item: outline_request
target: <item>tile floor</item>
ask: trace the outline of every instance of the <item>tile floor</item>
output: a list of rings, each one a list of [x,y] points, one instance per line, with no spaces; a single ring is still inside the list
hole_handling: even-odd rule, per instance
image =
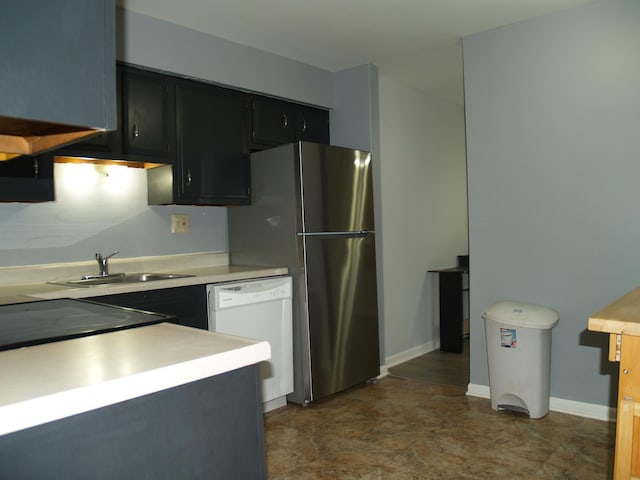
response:
[[[388,369],[391,376],[407,379],[413,379],[426,381],[427,383],[445,385],[458,386],[466,390],[469,382],[470,369],[469,366],[469,338],[463,339],[463,352],[460,354],[436,350],[417,357]]]
[[[457,479],[560,479],[605,480],[611,478],[613,460],[614,424],[553,412],[542,419],[534,420],[523,414],[491,411],[489,400],[465,396],[466,388],[432,383],[420,378],[406,379],[389,376],[372,385],[361,385],[305,407],[290,405],[268,413],[265,419],[267,470],[269,480],[341,479]]]

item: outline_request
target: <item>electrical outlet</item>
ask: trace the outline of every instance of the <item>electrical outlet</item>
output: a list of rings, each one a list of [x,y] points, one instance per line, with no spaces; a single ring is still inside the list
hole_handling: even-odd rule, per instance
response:
[[[172,222],[171,233],[189,233],[189,214],[172,214]]]

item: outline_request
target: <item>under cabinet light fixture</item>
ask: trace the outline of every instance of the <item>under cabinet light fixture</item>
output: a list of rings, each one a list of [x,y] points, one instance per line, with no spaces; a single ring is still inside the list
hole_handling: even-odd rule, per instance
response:
[[[147,169],[159,167],[167,164],[164,163],[138,162],[125,160],[109,159],[100,159],[88,157],[55,156],[53,160],[57,163],[89,164],[108,165],[114,165],[123,166],[131,168],[140,168]]]

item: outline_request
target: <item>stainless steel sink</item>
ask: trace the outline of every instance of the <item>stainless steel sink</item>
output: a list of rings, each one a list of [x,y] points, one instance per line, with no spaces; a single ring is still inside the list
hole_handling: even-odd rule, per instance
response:
[[[102,276],[97,275],[80,279],[53,281],[47,282],[52,284],[76,287],[87,287],[105,285],[127,283],[135,283],[155,281],[191,277],[195,275],[188,275],[164,273],[133,273],[129,274],[110,274]]]

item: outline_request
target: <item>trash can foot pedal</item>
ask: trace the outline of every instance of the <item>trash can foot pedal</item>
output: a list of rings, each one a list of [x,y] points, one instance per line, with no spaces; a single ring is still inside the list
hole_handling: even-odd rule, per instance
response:
[[[498,410],[507,410],[516,412],[520,413],[529,414],[529,410],[520,406],[503,404],[499,404],[498,406]]]

